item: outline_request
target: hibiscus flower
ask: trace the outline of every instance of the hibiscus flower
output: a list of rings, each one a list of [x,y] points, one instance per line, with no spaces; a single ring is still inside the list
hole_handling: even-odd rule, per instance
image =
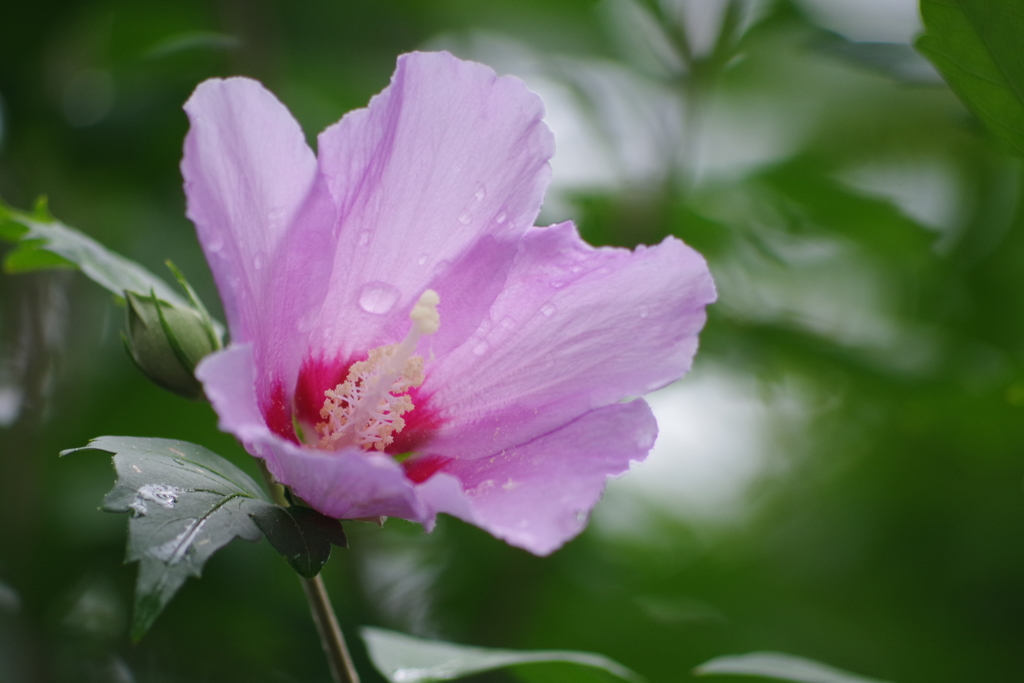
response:
[[[533,227],[550,177],[553,136],[542,120],[543,102],[519,80],[441,52],[402,55],[390,84],[364,108],[349,113],[319,136],[316,156],[289,111],[259,83],[242,77],[202,82],[185,106],[191,123],[182,164],[188,208],[223,300],[232,344],[202,361],[196,372],[225,429],[303,502],[335,518],[397,516],[432,527],[437,513],[452,514],[534,554],[548,554],[581,531],[607,480],[646,456],[657,434],[655,418],[640,396],[676,380],[689,370],[714,287],[703,257],[673,237],[652,248],[594,248],[582,241],[572,223]]]

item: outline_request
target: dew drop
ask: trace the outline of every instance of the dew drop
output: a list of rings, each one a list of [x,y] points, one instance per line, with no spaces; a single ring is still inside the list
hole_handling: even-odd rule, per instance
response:
[[[361,232],[358,243],[358,246],[363,247],[369,244],[370,238],[370,233],[367,229]]]
[[[497,224],[503,224],[507,219],[507,211],[503,210],[496,215],[494,219]]]
[[[360,290],[358,302],[360,307],[368,313],[380,315],[386,314],[393,308],[399,297],[399,290],[392,285],[379,281],[375,281],[365,284]]]
[[[506,316],[501,320],[500,325],[504,328],[508,330],[514,329],[516,325],[516,321],[510,316]]]
[[[474,193],[474,196],[477,201],[482,201],[486,196],[486,190],[485,186],[481,184],[482,185],[478,185]]]
[[[646,318],[649,314],[649,307],[645,305],[640,307],[639,311],[641,319],[642,318]]]
[[[556,311],[557,309],[555,305],[550,303],[547,303],[540,309],[542,314],[548,317],[552,316]]]
[[[224,241],[222,237],[218,234],[210,239],[205,245],[208,251],[212,253],[218,253],[223,249],[224,245]]]
[[[428,255],[426,254],[421,254],[417,260],[417,264],[420,266],[424,266],[427,263],[428,259]]]
[[[562,288],[567,284],[563,281],[554,281],[550,283],[552,287],[558,289]]]
[[[257,271],[263,269],[265,262],[265,257],[260,252],[254,256],[253,263],[254,267]]]
[[[472,350],[474,354],[480,356],[486,353],[489,347],[486,342],[480,341],[475,344]]]
[[[148,511],[147,503],[155,503],[163,508],[170,509],[177,503],[178,497],[186,489],[160,484],[145,484],[138,489],[134,499],[128,506],[136,516],[144,516]]]
[[[458,215],[458,220],[461,224],[465,225],[469,224],[472,218],[471,214],[467,211],[463,211]]]

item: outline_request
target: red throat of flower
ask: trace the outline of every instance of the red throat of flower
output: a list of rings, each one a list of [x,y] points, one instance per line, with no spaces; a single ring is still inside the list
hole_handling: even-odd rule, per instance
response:
[[[414,352],[421,337],[435,333],[441,324],[437,308],[440,297],[432,290],[426,290],[410,312],[411,328],[403,342],[370,349],[366,359],[352,364],[344,381],[323,393],[324,399],[315,428],[319,439],[315,446],[325,450],[335,450],[354,445],[369,450],[383,451],[394,443],[396,435],[406,427],[405,415],[415,408],[410,390],[420,386],[424,379],[424,359]]]

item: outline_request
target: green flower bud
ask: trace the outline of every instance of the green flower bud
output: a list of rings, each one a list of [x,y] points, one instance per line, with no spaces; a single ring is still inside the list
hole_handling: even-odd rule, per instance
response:
[[[201,399],[203,395],[202,385],[194,376],[194,369],[202,358],[217,349],[216,334],[211,328],[209,320],[194,309],[177,306],[158,299],[154,294],[144,296],[126,290],[127,330],[123,338],[128,354],[143,373],[159,386],[190,399]]]

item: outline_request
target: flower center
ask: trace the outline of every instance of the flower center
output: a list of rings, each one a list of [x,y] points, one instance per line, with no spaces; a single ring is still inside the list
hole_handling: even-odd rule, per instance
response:
[[[424,335],[434,334],[440,327],[440,319],[437,309],[440,297],[432,290],[426,290],[410,312],[411,328],[405,339],[398,344],[382,346],[370,350],[367,359],[353,364],[344,383],[324,392],[326,399],[320,412],[324,421],[315,425],[321,441],[316,445],[322,449],[335,450],[351,445],[357,445],[367,449],[383,450],[394,441],[393,435],[406,427],[402,415],[416,407],[407,393],[410,388],[418,387],[424,382],[423,357],[414,354],[419,339]]]

